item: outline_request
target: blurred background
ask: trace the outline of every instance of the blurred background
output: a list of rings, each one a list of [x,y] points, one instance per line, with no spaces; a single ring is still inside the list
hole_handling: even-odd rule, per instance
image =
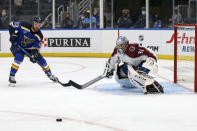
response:
[[[37,15],[41,16],[43,20],[42,26],[46,29],[82,29],[117,28],[123,28],[127,29],[134,28],[173,28],[173,25],[177,23],[186,24],[193,24],[197,23],[196,11],[197,5],[197,0],[0,0],[0,29],[8,29],[8,22],[13,21],[24,21],[31,22],[33,17]]]

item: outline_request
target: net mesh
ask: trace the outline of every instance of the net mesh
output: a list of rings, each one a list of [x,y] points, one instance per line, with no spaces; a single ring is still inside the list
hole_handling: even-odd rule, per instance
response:
[[[191,27],[183,26],[182,26],[177,28],[177,83],[178,83],[184,86],[189,88],[194,89],[195,73],[194,74],[195,62],[195,26],[189,26]]]

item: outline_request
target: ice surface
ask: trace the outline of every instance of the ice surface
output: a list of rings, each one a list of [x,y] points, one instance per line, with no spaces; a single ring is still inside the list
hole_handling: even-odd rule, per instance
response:
[[[104,79],[87,88],[82,90],[78,90],[72,87],[63,87],[56,83],[50,82],[38,65],[30,63],[26,57],[20,68],[16,76],[17,83],[17,87],[8,87],[8,79],[10,68],[13,58],[0,58],[0,131],[187,131],[197,131],[197,95],[186,89],[183,89],[171,83],[173,76],[172,69],[173,65],[172,61],[159,60],[159,74],[157,75],[157,80],[165,86],[167,93],[163,95],[143,95],[139,93],[140,89],[137,93],[123,93],[128,89],[120,89],[113,79]],[[52,71],[62,82],[66,82],[71,79],[81,84],[82,84],[96,77],[102,73],[104,68],[106,59],[102,58],[45,58],[50,66]],[[55,122],[56,118],[62,118],[63,122]],[[175,88],[179,90],[179,92],[175,92]],[[107,92],[107,86],[110,86]],[[132,92],[131,90],[127,92]]]

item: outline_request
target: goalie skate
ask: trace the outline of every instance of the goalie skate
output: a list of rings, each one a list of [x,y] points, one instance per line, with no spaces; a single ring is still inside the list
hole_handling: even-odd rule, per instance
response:
[[[143,92],[144,90],[144,94],[163,94],[164,92],[163,87],[156,81],[154,81],[154,83],[150,85],[148,85],[144,88]]]

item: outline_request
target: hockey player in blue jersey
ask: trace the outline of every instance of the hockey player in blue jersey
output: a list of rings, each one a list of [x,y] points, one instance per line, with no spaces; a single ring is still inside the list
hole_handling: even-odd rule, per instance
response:
[[[31,57],[30,56],[30,61],[33,63],[37,63],[41,66],[43,70],[50,80],[57,82],[58,80],[58,78],[54,76],[51,72],[50,68],[47,63],[46,61],[40,53],[39,51],[41,47],[41,43],[43,38],[42,32],[40,30],[42,21],[40,17],[39,16],[35,16],[31,25],[25,22],[17,22],[13,21],[9,23],[9,26],[10,40],[12,44],[10,49],[12,53],[14,56],[14,60],[11,66],[11,68],[9,78],[9,85],[11,86],[15,86],[16,83],[15,76],[18,70],[20,65],[23,61],[25,53],[26,51]]]

